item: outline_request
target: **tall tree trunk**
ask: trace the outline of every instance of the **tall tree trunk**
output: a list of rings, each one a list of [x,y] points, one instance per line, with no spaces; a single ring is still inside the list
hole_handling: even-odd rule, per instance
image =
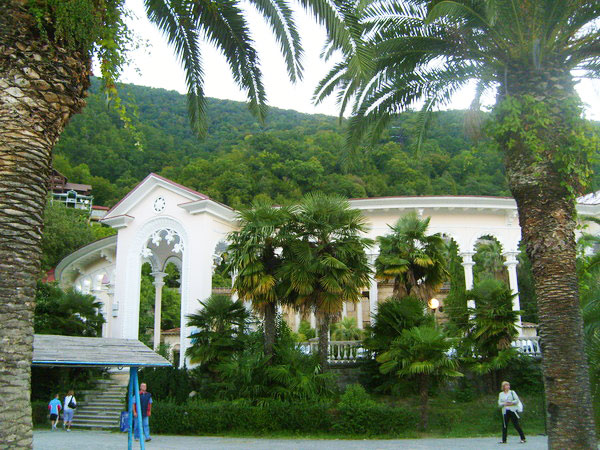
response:
[[[329,329],[330,319],[328,315],[324,314],[320,314],[318,317],[318,322],[319,332],[318,339],[319,359],[321,368],[321,372],[325,372],[328,370],[329,336]]]
[[[271,364],[271,360],[273,353],[273,349],[275,341],[276,327],[276,303],[268,303],[265,305],[264,316],[264,348],[265,354],[269,359],[268,364]]]
[[[517,114],[520,131],[502,132],[497,137],[505,153],[507,173],[510,187],[517,204],[522,235],[532,267],[537,297],[542,355],[542,364],[547,404],[549,447],[555,449],[588,449],[597,447],[586,356],[584,352],[583,325],[579,301],[574,231],[576,214],[574,196],[566,186],[578,189],[578,180],[575,176],[566,177],[560,159],[560,152],[577,151],[572,141],[579,108],[574,106],[575,97],[571,75],[562,68],[555,70],[545,68],[538,73],[521,73],[515,70],[507,78],[507,85],[501,87],[502,95],[509,94],[523,105]],[[502,126],[509,122],[504,120],[511,113],[503,109],[502,103],[507,98],[500,98],[500,111],[498,123]],[[542,125],[539,121],[540,110],[548,122]]]
[[[32,448],[32,428],[30,398],[30,381],[33,333],[32,321],[36,280],[40,269],[40,244],[52,149],[69,118],[84,105],[84,94],[89,82],[89,60],[43,40],[39,35],[36,22],[23,6],[27,2],[14,0],[0,1],[0,324],[0,435],[3,448]]]
[[[422,374],[419,378],[420,405],[421,423],[421,429],[424,431],[428,428],[428,396],[429,378],[427,374]]]

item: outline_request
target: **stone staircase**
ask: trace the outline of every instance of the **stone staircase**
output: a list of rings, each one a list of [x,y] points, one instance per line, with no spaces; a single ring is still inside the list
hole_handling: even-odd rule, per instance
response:
[[[97,381],[95,389],[76,393],[78,404],[73,420],[72,427],[77,427],[118,430],[120,419],[120,414],[125,408],[125,398],[127,391],[127,384],[123,384],[123,380],[115,377],[110,379]]]

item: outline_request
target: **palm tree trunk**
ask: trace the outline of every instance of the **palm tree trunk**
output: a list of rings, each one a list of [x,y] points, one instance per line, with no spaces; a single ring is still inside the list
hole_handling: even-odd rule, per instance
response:
[[[35,20],[24,8],[25,1],[0,1],[0,297],[0,359],[2,366],[0,373],[0,441],[7,448],[32,448],[32,428],[30,398],[30,381],[33,333],[32,321],[36,280],[39,276],[40,264],[40,244],[52,149],[69,118],[82,107],[85,90],[88,86],[89,60],[41,39]]]
[[[576,210],[573,196],[565,186],[569,184],[577,189],[579,180],[566,178],[555,162],[557,153],[571,147],[565,142],[571,130],[565,128],[565,124],[572,124],[578,113],[569,107],[575,94],[570,74],[557,71],[545,70],[536,75],[517,73],[501,91],[511,93],[516,99],[523,99],[522,93],[535,94],[535,101],[544,103],[544,111],[553,121],[545,126],[530,127],[528,133],[540,142],[543,152],[530,146],[529,141],[514,133],[504,133],[499,141],[505,152],[507,174],[510,187],[517,204],[522,235],[532,267],[537,297],[542,353],[542,364],[547,402],[547,413],[549,436],[549,447],[555,449],[587,449],[597,447],[586,356],[584,352],[583,325],[579,302],[578,281],[575,269],[576,256],[574,235]],[[518,115],[523,124],[531,123],[533,114],[525,107]],[[500,125],[504,117],[500,114]]]
[[[276,303],[268,303],[265,305],[264,318],[264,348],[265,354],[268,358],[268,364],[271,364],[271,358],[273,354],[273,350],[275,341],[276,325]]]
[[[330,319],[326,314],[318,315],[319,323],[318,321],[319,333],[318,337],[319,359],[322,373],[328,371],[328,362],[329,330],[329,325]]]
[[[428,428],[428,390],[429,384],[428,375],[422,374],[419,378],[420,405],[421,423],[421,429],[424,431]]]

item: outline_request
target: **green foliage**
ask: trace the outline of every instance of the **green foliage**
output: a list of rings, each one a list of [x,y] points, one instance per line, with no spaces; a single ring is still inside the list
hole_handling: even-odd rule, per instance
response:
[[[30,13],[36,18],[40,32],[45,39],[50,39],[89,57],[95,54],[100,62],[101,72],[109,88],[112,87],[124,65],[127,61],[126,54],[132,44],[132,36],[124,21],[127,14],[124,0],[28,0],[26,3]]]
[[[243,401],[214,403],[192,402],[185,404],[158,402],[153,406],[152,427],[154,432],[162,434],[219,435],[228,433],[259,435],[280,432],[300,434],[330,433],[332,430],[340,435],[391,436],[413,431],[418,421],[414,412],[401,408],[363,403],[352,406],[348,404],[338,410],[332,409],[330,403],[316,402],[293,402],[269,401],[255,407]]]
[[[49,424],[49,420],[48,401],[39,400],[41,401],[31,401],[32,413],[32,421],[34,426],[38,426],[45,425]]]
[[[496,356],[500,351],[510,348],[511,343],[518,334],[516,323],[518,312],[512,309],[514,295],[508,286],[499,280],[485,279],[476,284],[472,290],[467,292],[467,297],[474,300],[476,307],[472,312],[474,316],[471,336],[480,355]]]
[[[332,340],[344,341],[353,340],[360,340],[362,337],[362,330],[358,328],[357,322],[355,318],[351,317],[346,317],[337,322],[332,325],[331,332],[331,336]]]
[[[243,349],[245,333],[249,326],[250,315],[241,301],[233,301],[230,297],[222,295],[213,295],[204,302],[200,302],[201,308],[199,312],[188,316],[188,324],[193,330],[190,336],[192,345],[186,350],[186,354],[192,363],[199,363],[213,373],[217,365]]]
[[[65,257],[79,248],[93,241],[96,237],[93,229],[88,222],[88,212],[72,208],[68,208],[61,203],[49,201],[44,212],[44,231],[41,244],[42,252],[42,270],[46,271],[53,268]]]
[[[427,235],[430,218],[420,219],[415,212],[411,212],[398,220],[394,226],[390,226],[392,232],[388,235],[379,236],[377,240],[380,247],[379,255],[375,262],[376,276],[381,279],[394,281],[394,296],[399,298],[409,296],[416,296],[426,303],[439,288],[448,275],[446,268],[445,251],[445,244],[439,233]]]
[[[102,305],[94,296],[82,294],[72,290],[62,291],[56,283],[46,283],[38,282],[36,289],[34,320],[34,327],[35,333],[44,334],[52,334],[95,337],[100,335],[102,327],[105,321],[100,311]]]
[[[494,237],[484,237],[479,240],[475,246],[475,253],[472,258],[475,264],[473,267],[473,273],[474,281],[477,282],[486,278],[493,278],[508,282],[508,273],[504,264],[504,259],[502,255],[502,246]]]
[[[190,398],[190,393],[198,388],[197,382],[193,371],[186,368],[181,369],[172,367],[161,367],[159,368],[144,368],[140,371],[139,376],[140,383],[143,382],[147,384],[148,390],[152,395],[154,402],[172,401],[179,404],[184,403]]]
[[[135,138],[123,128],[119,114],[106,105],[97,80],[93,78],[86,108],[69,122],[56,148],[54,166],[71,181],[92,184],[96,204],[113,205],[151,171],[207,194],[233,207],[249,206],[256,197],[283,205],[300,200],[303,194],[313,190],[350,197],[441,194],[450,195],[508,195],[501,156],[489,140],[474,141],[464,134],[465,111],[434,112],[424,146],[418,155],[415,150],[418,131],[417,113],[407,112],[394,120],[393,129],[370,152],[348,157],[341,128],[333,117],[271,109],[265,126],[258,125],[243,103],[207,98],[208,136],[199,142],[187,125],[185,97],[174,92],[131,85],[119,85],[120,94],[129,109],[135,103],[139,116],[134,125],[140,132],[143,151],[135,151]],[[316,162],[323,168],[308,176],[300,174],[300,167]]]
[[[575,95],[565,98],[560,97],[548,98],[541,101],[532,94],[516,96],[507,96],[495,107],[494,120],[491,126],[491,134],[506,153],[521,153],[523,159],[536,162],[535,166],[551,163],[560,174],[560,183],[574,198],[589,183],[592,173],[589,160],[597,149],[597,140],[588,122],[582,118],[582,101]]]
[[[387,350],[395,339],[400,338],[404,330],[423,325],[433,323],[433,317],[425,313],[425,309],[423,303],[418,299],[414,297],[407,297],[401,299],[391,298],[380,304],[372,326],[367,329],[369,334],[364,342],[365,346],[377,355]]]
[[[51,334],[94,337],[100,336],[104,318],[99,311],[101,305],[94,296],[81,294],[72,290],[62,291],[56,283],[46,283],[38,282],[36,289],[36,303],[34,313],[34,332],[40,334]],[[60,368],[32,367],[31,398],[41,400],[49,401],[52,395],[58,392],[64,395],[70,388],[75,390],[90,388],[94,380],[102,375],[102,370],[82,368]]]
[[[403,330],[401,337],[393,341],[388,351],[383,353],[377,358],[378,362],[382,363],[381,368],[382,373],[388,373],[393,372],[400,376],[408,377],[413,376],[428,375],[442,378],[459,376],[463,375],[456,371],[457,363],[448,357],[447,353],[451,345],[450,341],[440,329],[426,324],[421,326]]]
[[[313,327],[312,329],[309,321],[302,320],[298,328],[298,334],[302,336],[303,336],[305,341],[316,337],[316,331]]]
[[[336,391],[333,374],[327,373],[320,373],[318,359],[312,355],[306,355],[297,348],[291,332],[286,323],[280,319],[277,323],[275,347],[272,358],[266,358],[262,351],[262,341],[260,332],[250,334],[246,340],[243,351],[238,352],[218,366],[217,371],[222,382],[215,385],[216,397],[235,400],[241,398],[261,404],[272,399],[292,402],[301,401],[321,401],[331,398]]]

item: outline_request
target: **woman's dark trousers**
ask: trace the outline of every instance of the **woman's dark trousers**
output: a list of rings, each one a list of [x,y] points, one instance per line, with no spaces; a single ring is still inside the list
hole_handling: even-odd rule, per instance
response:
[[[519,420],[515,412],[507,410],[503,417],[502,438],[502,442],[507,442],[507,434],[508,424],[509,420],[511,420],[516,430],[519,434],[521,440],[525,440],[525,437],[519,423]]]

